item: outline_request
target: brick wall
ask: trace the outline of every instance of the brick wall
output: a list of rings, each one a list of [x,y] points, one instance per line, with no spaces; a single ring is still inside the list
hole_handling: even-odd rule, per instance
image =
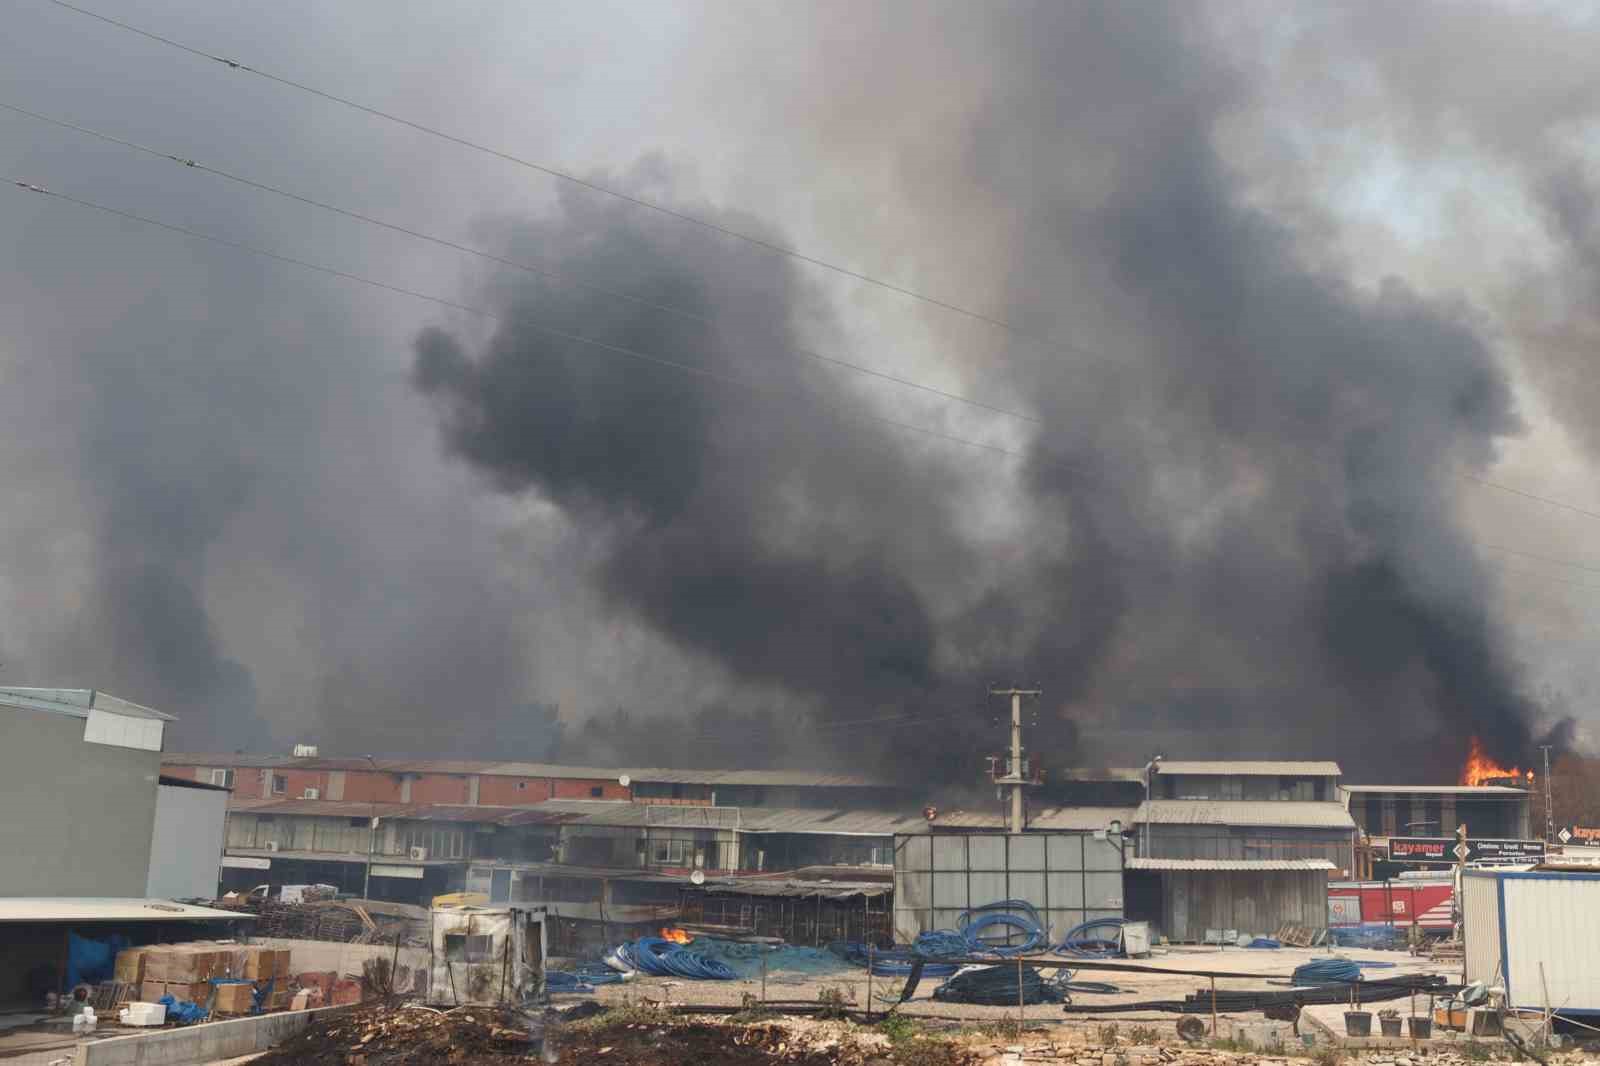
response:
[[[470,781],[468,775],[455,775],[422,773],[411,780],[410,802],[416,804],[467,804],[469,800]]]
[[[391,773],[354,770],[346,770],[343,797],[346,801],[372,802],[401,802],[401,784],[399,776]]]
[[[627,800],[631,798],[630,790],[622,786],[614,779],[554,779],[554,798],[563,799],[590,799]],[[600,791],[599,796],[593,793],[597,787]]]
[[[280,798],[301,798],[307,788],[318,789],[319,798],[327,799],[327,773],[323,771],[311,771],[280,768],[269,771],[268,788],[271,789],[271,777],[282,778],[286,786],[281,792],[271,791],[269,795]],[[236,774],[236,785],[239,778]]]
[[[550,779],[493,775],[482,775],[480,779],[479,804],[491,806],[513,806],[537,804],[551,798],[552,784]]]

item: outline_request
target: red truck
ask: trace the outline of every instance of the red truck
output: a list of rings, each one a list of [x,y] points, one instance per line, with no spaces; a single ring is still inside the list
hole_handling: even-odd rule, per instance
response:
[[[1383,924],[1406,929],[1415,923],[1428,933],[1448,934],[1451,930],[1453,901],[1453,878],[1354,882],[1333,882],[1328,885],[1328,923],[1330,928]]]

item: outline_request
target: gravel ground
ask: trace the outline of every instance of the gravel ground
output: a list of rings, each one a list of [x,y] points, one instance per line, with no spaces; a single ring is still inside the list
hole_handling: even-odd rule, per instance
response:
[[[1239,975],[1216,980],[1218,991],[1268,988],[1272,979],[1286,980],[1296,965],[1331,954],[1328,950],[1283,948],[1278,950],[1174,946],[1147,959],[1125,960],[1163,970],[1207,970]],[[761,998],[760,980],[718,982],[641,977],[624,984],[600,986],[595,997],[607,1004],[647,1001],[673,1004],[739,1006],[746,996]],[[1077,969],[1080,979],[1109,982],[1125,990],[1119,995],[1076,996],[1079,1004],[1111,1004],[1153,999],[1180,999],[1208,985],[1207,979],[1184,975],[1095,971],[1085,967]],[[768,973],[766,999],[815,1003],[823,988],[838,988],[859,1008],[867,1004],[868,980],[865,970],[851,967],[834,976]],[[924,978],[914,999],[901,1008],[901,1014],[980,1023],[1016,1017],[1019,1009],[938,1002],[930,995],[941,979]],[[1149,1012],[1064,1016],[1059,1005],[1043,1004],[1025,1008],[1028,1021],[1088,1029],[1109,1023],[1154,1025],[1165,1030],[1175,1025],[1175,1015]],[[1460,978],[1460,963],[1436,964],[1398,952],[1340,949],[1339,954],[1350,959],[1389,962],[1394,968],[1368,971],[1376,979],[1399,974],[1437,973],[1454,982]],[[901,989],[901,979],[872,977],[873,1008],[886,1010]],[[1342,1033],[1344,1007],[1314,1008],[1317,1018]],[[1233,1027],[1262,1022],[1260,1013],[1227,1017]],[[1223,1025],[1222,1035],[1229,1035],[1230,1025]]]

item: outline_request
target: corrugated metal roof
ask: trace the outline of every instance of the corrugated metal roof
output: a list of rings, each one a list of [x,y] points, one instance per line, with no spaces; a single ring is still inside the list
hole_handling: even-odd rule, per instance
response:
[[[753,880],[735,877],[720,879],[709,879],[701,886],[688,885],[684,887],[707,893],[721,892],[764,897],[790,897],[836,899],[855,897],[880,897],[893,893],[892,885],[876,882],[830,882]]]
[[[225,855],[276,860],[305,860],[329,862],[366,864],[369,860],[376,866],[431,867],[465,864],[472,860],[464,858],[432,858],[425,860],[411,860],[408,856],[382,853],[375,853],[370,856],[364,851],[356,852],[337,852],[297,849],[281,849],[275,850],[227,847]]]
[[[1342,772],[1337,763],[1329,761],[1288,761],[1242,760],[1238,761],[1163,761],[1157,764],[1158,773],[1167,774],[1234,776],[1339,776]]]
[[[283,798],[278,799],[238,798],[230,802],[230,811],[249,814],[365,818],[372,816],[389,819],[490,824],[505,826],[539,824],[563,819],[538,816],[537,808],[524,807],[438,804],[373,803],[352,800],[336,801]]]
[[[532,778],[587,779],[613,782],[628,771],[614,768],[511,761],[502,761],[488,764],[478,772],[494,776],[526,777]]]
[[[0,923],[15,922],[88,922],[234,920],[255,920],[252,914],[220,910],[156,899],[124,898],[0,897]]]
[[[534,762],[411,759],[377,759],[370,762],[363,758],[333,757],[297,758],[292,756],[227,753],[169,753],[162,755],[163,764],[211,767],[277,768],[286,767],[311,770],[377,770],[390,773],[436,773],[615,781],[625,774],[634,782],[677,784],[834,787],[900,787],[898,783],[854,775],[796,770],[687,770],[683,769],[577,766]]]
[[[1121,821],[1124,827],[1132,828],[1138,808],[1131,807],[1065,806],[1048,808],[1028,812],[1027,829],[1037,831],[1090,831],[1107,829],[1112,820]],[[923,821],[923,831],[947,829],[986,829],[1003,830],[1008,828],[1008,816],[996,811],[941,811],[931,823]]]
[[[902,783],[854,775],[793,770],[682,770],[658,768],[625,771],[636,781],[659,783],[685,783],[717,785],[847,787],[904,788]]]
[[[464,775],[480,773],[498,764],[493,761],[390,759],[367,759],[363,757],[306,757],[228,753],[163,753],[162,765],[194,766],[212,768],[289,768],[311,771],[376,771],[384,773],[434,773]]]
[[[545,801],[521,809],[533,817],[529,824],[539,820],[551,822],[590,824],[618,827],[643,827],[646,823],[647,805],[625,801],[587,800],[568,800],[559,799]]]
[[[1124,781],[1143,782],[1144,771],[1143,767],[1072,767],[1074,768],[1049,769],[1048,776],[1050,781]]]
[[[927,826],[921,815],[890,811],[824,810],[747,807],[741,809],[741,833],[782,833],[866,836],[889,836]]]
[[[87,719],[90,710],[94,709],[127,716],[168,722],[177,720],[174,716],[92,689],[68,689],[0,687],[0,704]]]
[[[1471,795],[1486,798],[1529,796],[1529,792],[1523,789],[1504,786],[1475,786],[1385,785],[1340,785],[1344,791],[1351,793],[1437,794],[1456,795]]]
[[[539,763],[505,762],[483,769],[482,773],[505,776],[583,778],[615,780],[626,774],[632,782],[674,784],[842,787],[891,787],[894,783],[852,775],[793,770],[730,770],[654,768],[615,768],[581,767]]]
[[[1211,871],[1330,871],[1335,869],[1334,863],[1325,859],[1243,860],[1229,859],[1182,859],[1131,857],[1125,860],[1125,867],[1130,870]]]
[[[1134,819],[1138,823],[1175,825],[1198,824],[1353,829],[1355,824],[1344,804],[1338,802],[1183,800],[1156,800],[1140,804]]]
[[[862,895],[880,896],[893,893],[890,868],[883,868],[883,877],[877,880],[860,880],[845,878],[830,881],[808,880],[793,876],[797,871],[774,875],[727,875],[707,874],[704,884],[696,886],[682,873],[665,873],[643,868],[597,867],[544,863],[503,863],[474,861],[473,865],[495,868],[512,868],[542,877],[596,879],[673,885],[685,890],[741,893],[772,897],[784,896],[838,898]],[[871,871],[853,871],[855,877],[872,876]]]
[[[725,808],[703,808],[708,811],[739,811],[739,824],[728,828],[745,833],[782,833],[887,836],[927,825],[920,815],[896,811],[866,811],[839,809],[779,808],[754,807]],[[655,808],[648,804],[619,801],[558,799],[523,808],[532,818],[520,824],[530,824],[536,819],[615,827],[639,827],[654,825],[649,812],[656,810],[694,811],[702,808],[672,807]]]
[[[271,815],[314,815],[332,817],[391,817],[414,806],[409,804],[380,802],[375,804],[366,801],[287,798],[242,797],[234,792],[228,805],[230,811]]]

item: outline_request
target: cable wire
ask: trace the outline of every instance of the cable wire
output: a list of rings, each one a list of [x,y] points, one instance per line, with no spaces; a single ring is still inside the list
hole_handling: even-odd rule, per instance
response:
[[[551,337],[597,348],[611,353],[738,387],[770,399],[791,400],[798,394],[792,390],[778,391],[740,378],[570,332],[541,325],[523,316],[504,314],[298,258],[273,252],[264,248],[83,199],[20,180],[12,179],[14,187],[80,206],[258,256],[425,301],[493,321],[513,322]],[[848,420],[870,421],[965,446],[1022,458],[1023,452],[866,412],[848,411],[808,393],[812,406]]]
[[[1459,478],[1484,486],[1556,507],[1590,518],[1600,520],[1600,513],[1555,499],[1523,490],[1471,474],[1458,473]]]
[[[872,276],[773,241],[615,189],[596,181],[510,153],[252,65],[201,49],[65,0],[47,0],[55,6],[183,52],[355,110],[631,204],[704,229],[987,324],[1035,344],[1100,359],[1101,355],[1084,347],[1032,333],[1006,320]],[[1600,520],[1597,512],[1469,474],[1456,473],[1465,480]]]
[[[721,324],[714,317],[590,282],[551,269],[518,261],[481,249],[335,205],[218,168],[193,159],[109,134],[86,126],[0,101],[0,109],[60,128],[66,129],[273,195],[541,277],[710,326]],[[783,341],[781,347],[807,358],[988,411],[1035,424],[1042,422],[1037,416],[972,398],[931,385]]]
[[[14,178],[13,186],[73,204],[251,254],[501,322],[514,321],[552,337],[596,347],[609,352],[752,391],[771,398],[788,398],[792,391],[779,392],[753,382],[585,336],[539,325],[523,316],[509,316],[494,311],[267,250],[260,247],[76,197]],[[0,108],[78,131],[247,185],[427,240],[536,272],[542,271],[474,249],[281,190],[177,156],[0,102]],[[868,421],[1015,458],[1027,458],[1021,451],[865,412],[840,410],[837,406],[808,393],[815,406],[843,418]],[[1598,518],[1597,513],[1465,473],[1456,474],[1463,479]],[[1483,544],[1485,548],[1583,570],[1600,572],[1598,567],[1493,544]],[[1048,465],[1094,479],[1097,474],[1085,467],[1052,457]],[[888,378],[978,406],[989,406],[906,379]],[[626,299],[636,298],[609,289],[575,282]],[[850,364],[842,364],[879,377],[877,372]],[[640,301],[667,311],[672,308]],[[999,413],[1015,413],[996,408]]]
[[[545,175],[719,234],[989,325],[1036,345],[1097,358],[1102,356],[1083,347],[1035,334],[1003,319],[859,271],[785,245],[611,187],[546,164],[540,163],[363,103],[262,68],[216,54],[64,0],[49,0],[53,5],[178,50],[275,83]]]

